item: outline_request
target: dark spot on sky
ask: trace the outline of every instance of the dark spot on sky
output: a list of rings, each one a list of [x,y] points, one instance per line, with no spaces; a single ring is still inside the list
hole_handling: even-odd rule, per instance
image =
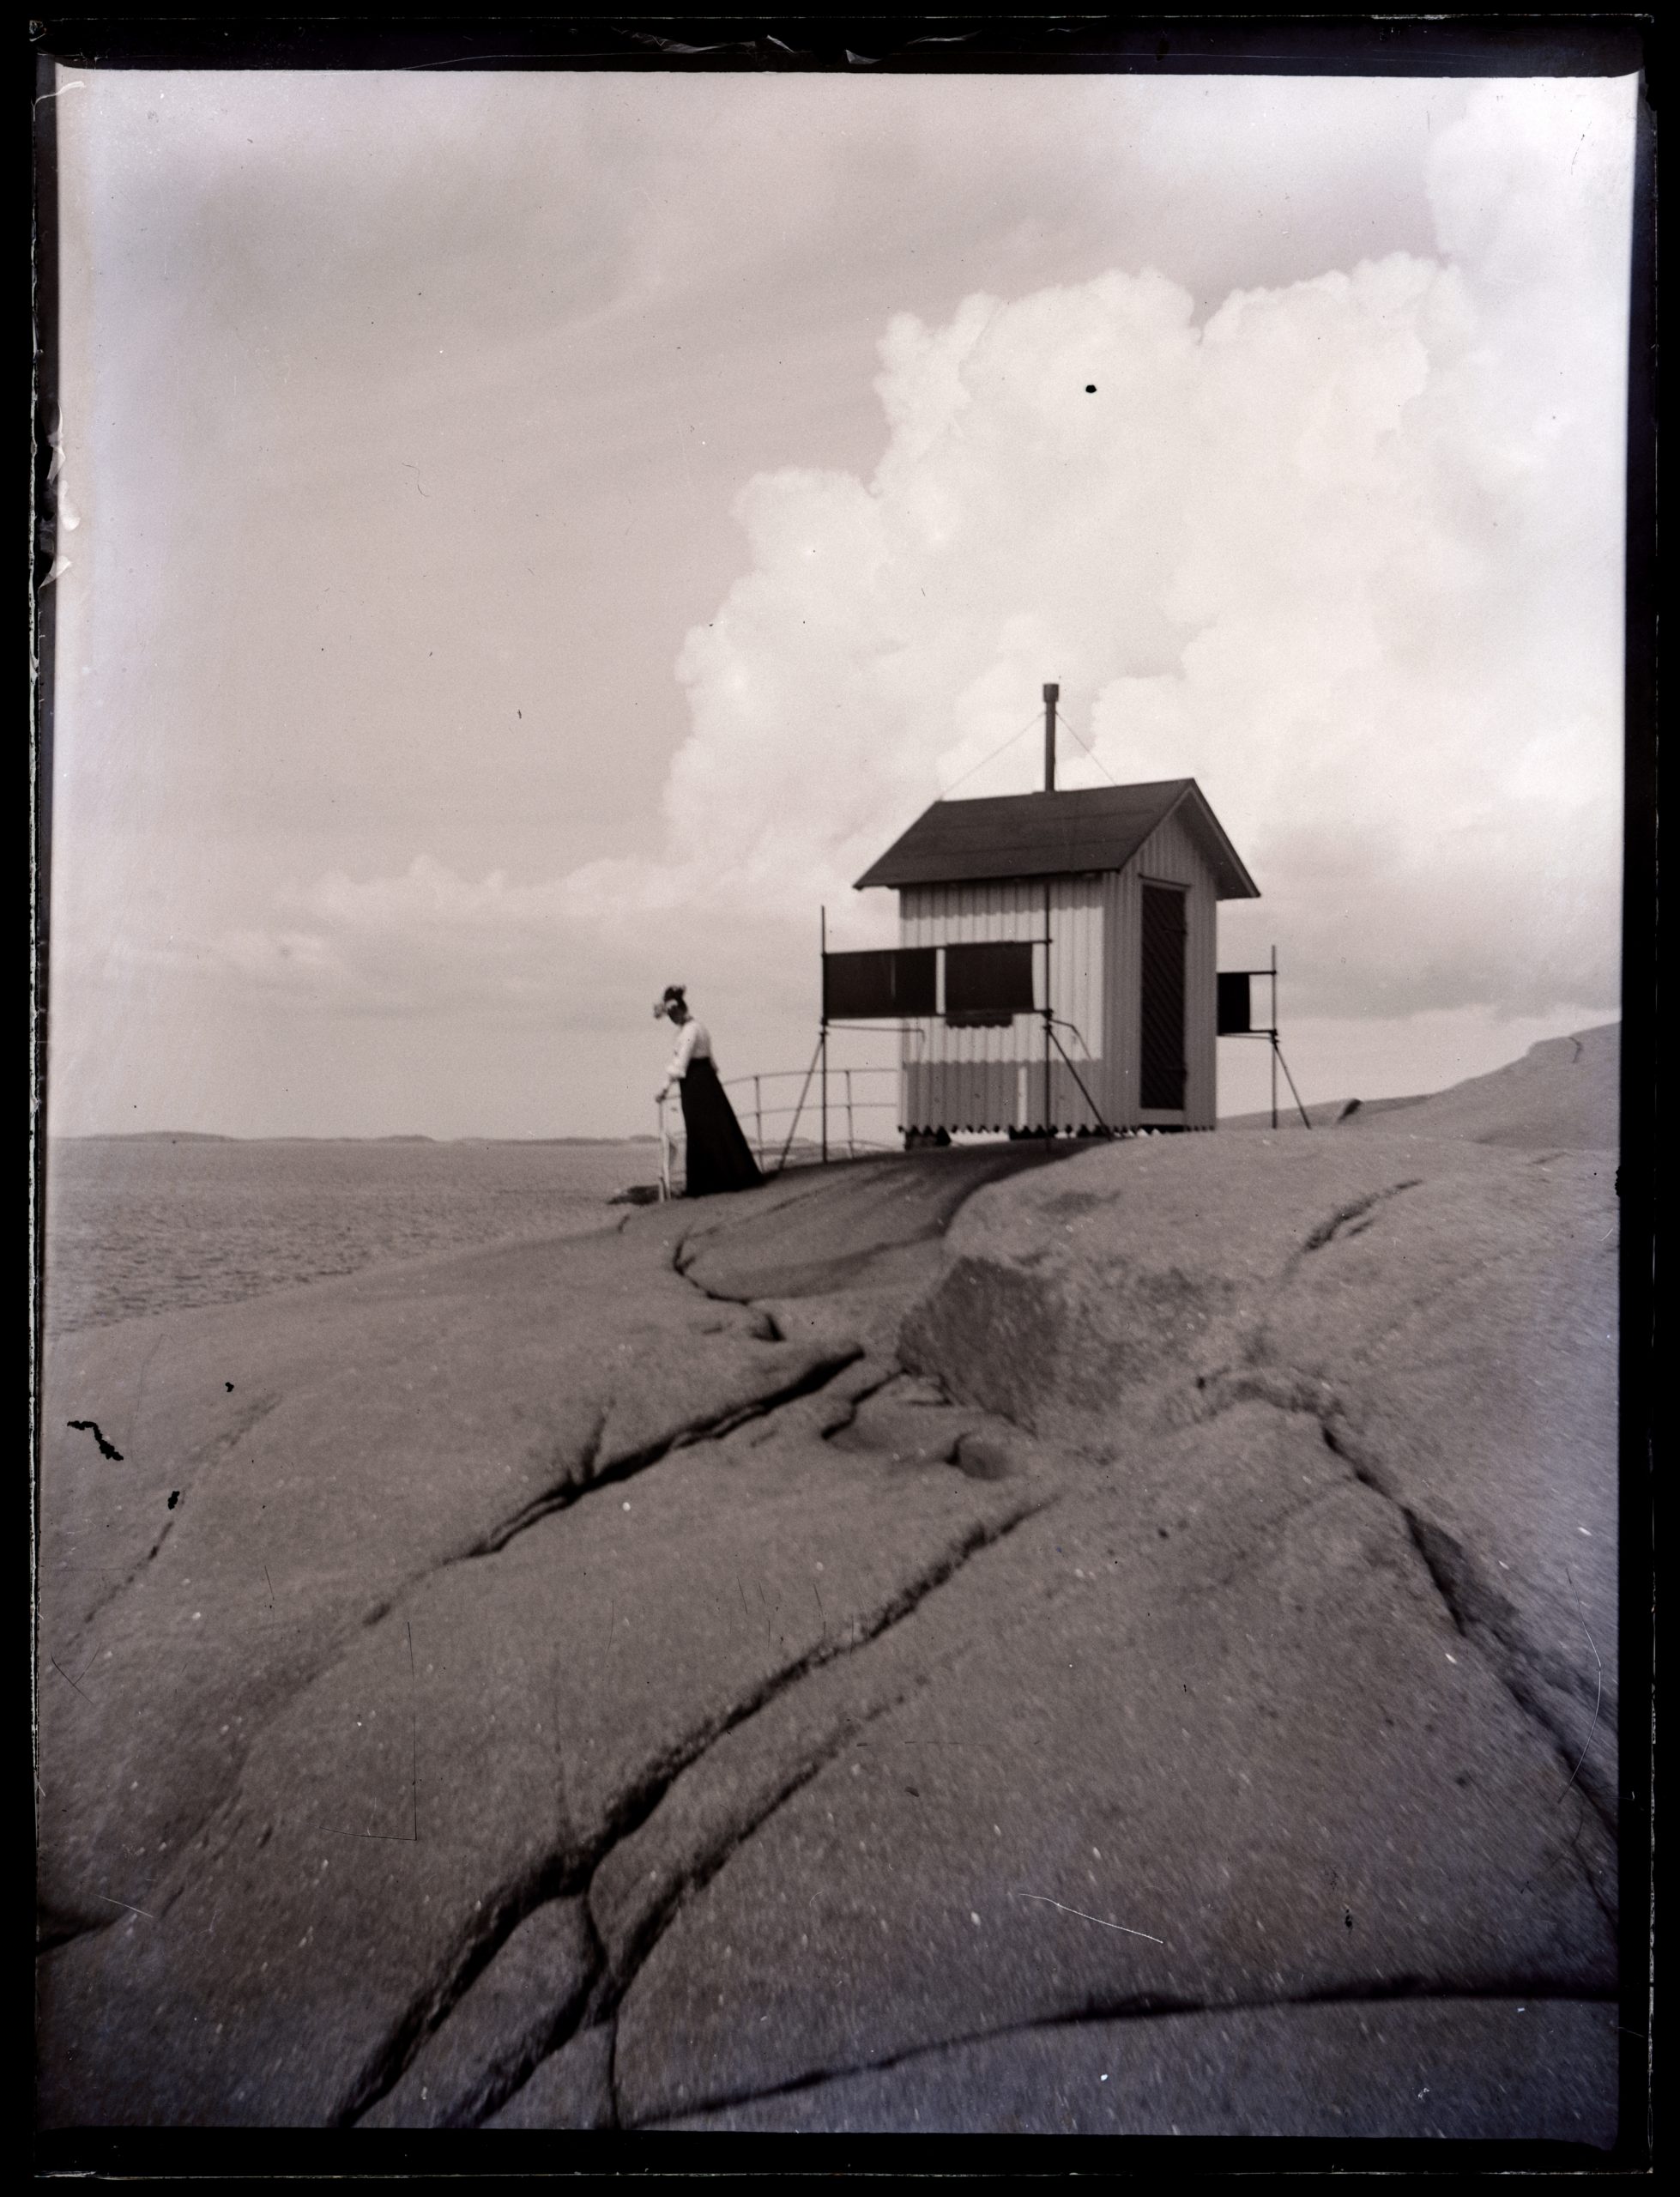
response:
[[[1085,384],[1085,393],[1097,393],[1097,384]]]
[[[225,1382],[224,1385],[226,1392],[229,1393],[233,1393],[234,1389],[234,1384],[231,1382]]]
[[[180,1491],[174,1491],[168,1496],[166,1507],[172,1510],[180,1498]]]

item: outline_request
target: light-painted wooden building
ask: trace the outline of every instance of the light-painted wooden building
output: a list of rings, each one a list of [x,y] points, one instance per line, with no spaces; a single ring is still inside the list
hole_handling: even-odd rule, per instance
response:
[[[857,890],[890,887],[899,893],[901,947],[909,948],[1032,941],[1033,998],[1041,1010],[1047,997],[1067,1058],[1047,1043],[1042,1014],[948,1018],[942,955],[938,1014],[906,1020],[901,1078],[902,1123],[907,1135],[1159,1129],[1212,1129],[1216,1123],[1217,910],[1219,900],[1259,898],[1258,890],[1194,779],[934,803],[858,881]]]

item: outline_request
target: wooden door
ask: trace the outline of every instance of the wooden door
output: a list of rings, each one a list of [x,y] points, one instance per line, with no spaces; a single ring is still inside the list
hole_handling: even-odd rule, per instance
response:
[[[1182,888],[1143,882],[1141,889],[1140,1078],[1139,1105],[1144,1113],[1183,1111],[1187,1071],[1185,1043],[1186,896]]]

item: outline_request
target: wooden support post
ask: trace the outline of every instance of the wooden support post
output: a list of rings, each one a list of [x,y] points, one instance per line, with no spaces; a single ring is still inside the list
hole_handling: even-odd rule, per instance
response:
[[[828,1117],[827,1097],[828,1057],[827,1050],[828,1023],[826,1014],[825,976],[826,947],[825,940],[825,906],[820,911],[820,935],[825,979],[822,1020],[819,1043],[820,1070],[821,1162],[826,1165],[828,1155]]]
[[[1281,1051],[1281,1044],[1276,1031],[1272,1033],[1272,1043],[1274,1062],[1273,1074],[1275,1086],[1276,1067],[1280,1063],[1304,1125],[1309,1129],[1313,1125],[1308,1113],[1301,1099]]]
[[[1052,1098],[1052,1047],[1054,1037],[1051,988],[1051,920],[1052,886],[1047,879],[1044,890],[1045,941],[1044,990],[1044,1131],[1047,1153],[1051,1147],[1055,1137]],[[1047,706],[1053,711],[1055,688],[1046,688]]]
[[[785,1168],[801,1118],[813,1075],[816,1070],[819,1051],[825,1040],[819,1037],[819,1052],[814,1052],[802,1084],[800,1096],[777,1170],[778,1174]]]
[[[1043,1097],[1045,1147],[1048,1153],[1054,1141],[1052,1083],[1053,1069],[1053,1012],[1050,987],[1051,886],[1048,878],[1045,884],[1044,1055]],[[1055,791],[1055,714],[1060,685],[1048,681],[1042,689],[1045,711],[1044,731],[1044,792],[1049,796]]]

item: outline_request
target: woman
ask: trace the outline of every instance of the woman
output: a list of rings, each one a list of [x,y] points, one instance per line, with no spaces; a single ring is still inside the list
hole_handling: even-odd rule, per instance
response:
[[[709,1033],[686,1007],[684,987],[671,984],[654,1008],[656,1018],[668,1018],[680,1032],[665,1082],[656,1097],[662,1105],[674,1080],[679,1084],[686,1141],[686,1195],[693,1197],[750,1188],[764,1180],[716,1072]]]

